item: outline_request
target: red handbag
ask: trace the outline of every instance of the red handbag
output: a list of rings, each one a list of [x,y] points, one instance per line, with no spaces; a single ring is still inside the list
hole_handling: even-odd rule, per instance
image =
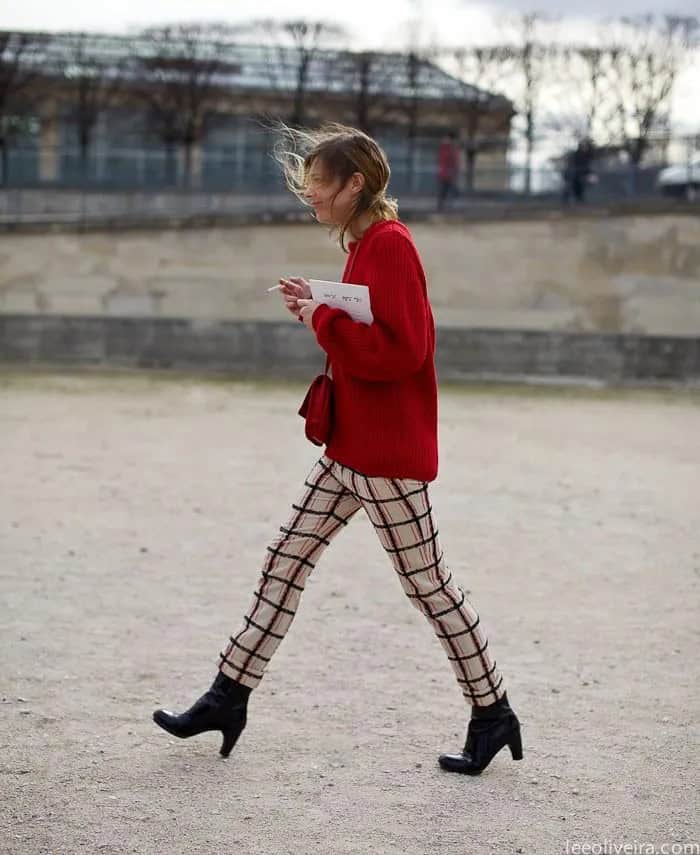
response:
[[[314,444],[320,446],[328,443],[332,434],[333,422],[333,382],[329,374],[330,361],[327,357],[324,373],[317,376],[311,384],[298,412],[305,420],[305,435]]]

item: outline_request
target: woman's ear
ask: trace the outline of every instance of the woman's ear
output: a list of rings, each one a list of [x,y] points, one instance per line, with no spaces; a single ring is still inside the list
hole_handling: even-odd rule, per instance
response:
[[[359,172],[356,172],[351,175],[350,182],[350,188],[353,193],[361,193],[364,188],[365,184],[365,178],[363,174]]]

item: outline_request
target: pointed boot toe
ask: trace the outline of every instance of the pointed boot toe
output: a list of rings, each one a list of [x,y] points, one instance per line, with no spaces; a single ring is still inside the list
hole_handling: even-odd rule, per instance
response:
[[[189,734],[183,731],[180,721],[180,716],[164,709],[159,709],[154,712],[152,717],[154,722],[160,727],[169,733],[180,738],[186,738]]]
[[[227,758],[247,724],[247,704],[250,688],[242,685],[219,673],[209,690],[203,695],[187,710],[179,715],[164,709],[154,711],[152,718],[157,725],[172,735],[184,739],[209,731],[220,731],[222,735],[220,754]]]
[[[441,754],[438,759],[440,767],[445,770],[451,772],[463,773],[465,768],[469,764],[463,753],[455,754],[448,753],[446,754]]]
[[[513,760],[522,760],[523,752],[519,720],[511,708],[507,707],[500,711],[492,718],[472,718],[469,723],[467,737],[463,751],[459,754],[444,753],[438,757],[439,766],[446,771],[470,775],[478,775],[486,768],[499,751],[508,746]]]

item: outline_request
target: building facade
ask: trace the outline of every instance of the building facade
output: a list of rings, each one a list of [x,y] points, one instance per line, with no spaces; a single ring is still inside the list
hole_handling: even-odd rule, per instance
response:
[[[474,189],[501,189],[507,185],[507,152],[513,107],[505,97],[478,90],[414,54],[313,50],[257,44],[164,42],[150,38],[49,33],[34,55],[31,78],[13,109],[24,118],[22,131],[5,147],[4,184],[115,187],[178,187],[246,192],[273,192],[280,187],[279,169],[271,156],[275,119],[311,127],[330,120],[361,127],[380,140],[392,163],[392,191],[421,193],[434,191],[437,146],[444,135],[452,130],[465,147],[478,148],[474,172]]]

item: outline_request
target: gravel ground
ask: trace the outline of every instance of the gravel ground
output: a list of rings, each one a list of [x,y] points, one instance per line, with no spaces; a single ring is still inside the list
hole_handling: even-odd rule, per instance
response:
[[[306,442],[296,413],[303,387],[247,384],[163,375],[5,373],[0,376],[0,553],[2,578],[0,720],[0,849],[4,855],[110,853],[250,855],[500,855],[606,851],[604,846],[698,842],[698,591],[700,571],[700,396],[690,392],[603,392],[491,388],[441,390],[441,472],[432,494],[447,560],[479,612],[522,725],[525,760],[516,764],[504,750],[480,778],[449,775],[437,767],[437,753],[462,747],[468,713],[443,652],[426,621],[405,598],[367,520],[359,517],[334,542],[310,579],[298,617],[251,700],[248,726],[228,762],[218,758],[218,734],[177,742],[150,722],[155,706],[183,709],[211,683],[218,652],[248,605],[268,538],[276,531],[318,451]]]

